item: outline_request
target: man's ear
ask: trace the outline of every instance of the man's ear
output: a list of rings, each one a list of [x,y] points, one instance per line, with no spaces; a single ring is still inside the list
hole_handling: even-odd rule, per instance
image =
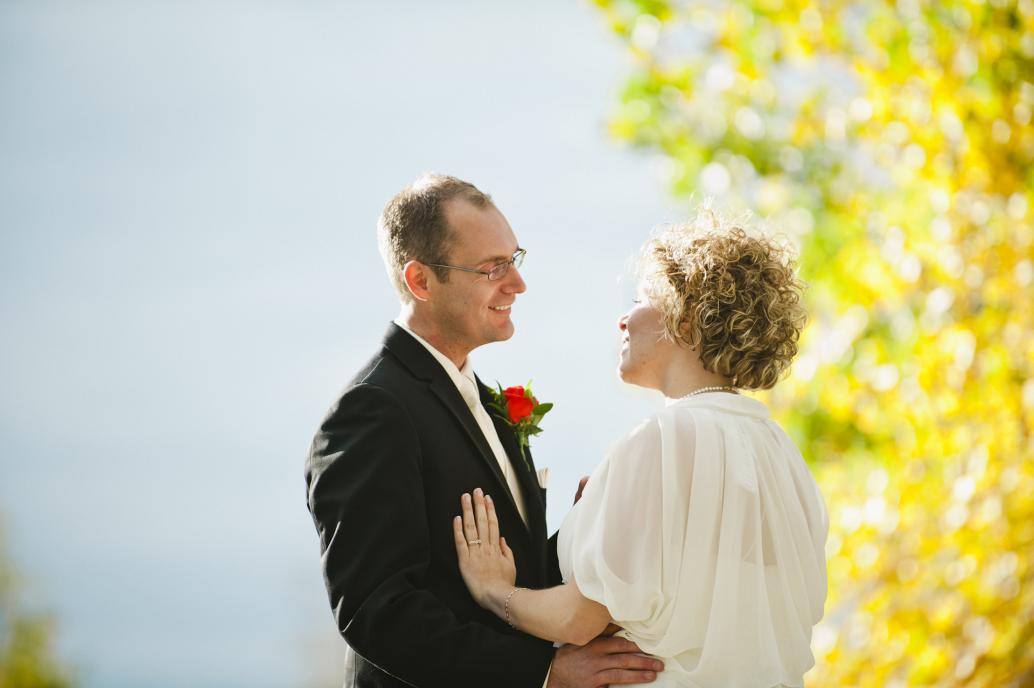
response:
[[[431,278],[429,268],[415,259],[404,264],[403,275],[405,283],[410,292],[417,301],[427,301],[430,299],[429,280]]]

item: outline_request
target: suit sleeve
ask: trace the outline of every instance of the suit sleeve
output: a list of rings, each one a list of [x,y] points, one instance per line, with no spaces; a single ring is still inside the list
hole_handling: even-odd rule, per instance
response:
[[[510,635],[475,622],[459,620],[442,600],[424,588],[430,560],[429,536],[421,472],[420,447],[417,434],[406,411],[391,394],[379,387],[361,384],[348,391],[317,433],[307,465],[308,504],[320,536],[325,580],[338,627],[346,641],[361,656],[392,676],[416,686],[495,686],[519,688],[541,685],[554,654],[551,644],[526,636]]]
[[[548,582],[550,587],[562,584],[563,580],[559,565],[557,545],[559,532],[555,532],[548,540],[548,548],[547,552],[548,556],[547,569]]]

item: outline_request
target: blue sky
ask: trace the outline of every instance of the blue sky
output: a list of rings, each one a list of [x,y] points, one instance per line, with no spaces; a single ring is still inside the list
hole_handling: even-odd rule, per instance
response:
[[[465,177],[493,195],[529,254],[522,272],[530,288],[514,308],[517,336],[472,355],[481,378],[511,384],[533,379],[539,398],[557,403],[533,445],[538,462],[552,467],[550,523],[556,529],[578,481],[621,433],[661,403],[659,396],[623,386],[616,378],[617,320],[631,297],[626,262],[654,225],[681,216],[663,192],[654,162],[607,139],[604,122],[630,63],[588,2],[530,2],[7,2],[0,5],[0,277],[3,326],[0,509],[17,564],[32,581],[29,599],[56,613],[61,653],[79,668],[84,685],[98,687],[335,685],[341,650],[322,586],[316,536],[305,507],[301,465],[314,428],[343,383],[373,351],[398,306],[376,250],[375,220],[386,199],[422,172],[434,170]]]

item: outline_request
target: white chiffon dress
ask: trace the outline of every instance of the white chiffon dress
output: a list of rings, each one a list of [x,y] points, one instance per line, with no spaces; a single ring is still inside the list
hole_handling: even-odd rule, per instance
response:
[[[803,674],[815,663],[810,648],[812,627],[822,617],[827,588],[824,548],[828,529],[828,514],[820,492],[798,449],[758,400],[731,393],[711,392],[672,401],[663,411],[647,419],[613,447],[591,476],[581,499],[567,515],[559,531],[558,554],[564,581],[575,581],[584,596],[605,605],[624,636],[665,662],[665,670],[651,686],[670,688],[766,688],[803,685]]]

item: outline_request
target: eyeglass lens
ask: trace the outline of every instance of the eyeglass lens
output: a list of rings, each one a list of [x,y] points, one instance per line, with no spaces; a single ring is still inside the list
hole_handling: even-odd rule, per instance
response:
[[[511,264],[519,269],[527,252],[523,251],[519,251],[508,261],[504,261],[497,264],[490,270],[488,276],[491,281],[495,281],[504,277],[509,271]]]

